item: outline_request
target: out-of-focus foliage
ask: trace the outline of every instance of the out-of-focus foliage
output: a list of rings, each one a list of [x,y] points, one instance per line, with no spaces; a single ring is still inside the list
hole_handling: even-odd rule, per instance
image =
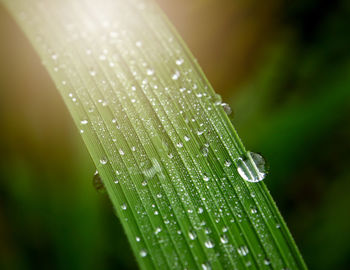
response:
[[[349,166],[350,50],[349,20],[350,4],[346,0],[332,1],[300,0],[287,3],[275,0],[263,1],[194,0],[188,1],[158,0],[197,58],[215,88],[234,109],[234,123],[248,149],[262,152],[270,163],[271,173],[266,181],[310,269],[347,269],[349,264],[350,240],[349,196],[348,192],[350,173]],[[136,265],[126,240],[106,196],[94,191],[92,184],[94,168],[62,101],[32,48],[6,12],[0,8],[0,33],[2,40],[0,47],[0,122],[1,128],[0,151],[0,269],[68,269],[135,269]]]

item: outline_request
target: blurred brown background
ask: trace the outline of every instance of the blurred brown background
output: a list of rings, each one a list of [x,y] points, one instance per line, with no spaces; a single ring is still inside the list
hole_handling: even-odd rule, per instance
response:
[[[246,1],[218,0],[157,0],[160,5],[178,30],[198,60],[215,89],[234,110],[233,122],[248,149],[263,153],[270,164],[271,173],[266,181],[310,269],[350,269],[350,210],[349,129],[350,91],[350,2],[345,0]],[[0,269],[135,269],[136,265],[118,221],[106,196],[95,192],[91,184],[94,167],[73,123],[57,91],[29,43],[4,8],[0,5],[0,150]]]

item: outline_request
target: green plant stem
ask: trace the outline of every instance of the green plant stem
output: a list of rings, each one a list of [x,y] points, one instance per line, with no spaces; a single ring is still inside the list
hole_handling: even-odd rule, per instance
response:
[[[30,40],[43,61],[62,96],[88,148],[123,226],[141,269],[242,269],[246,268],[281,269],[307,269],[298,250],[264,183],[250,183],[243,180],[237,171],[237,159],[245,155],[246,151],[224,110],[220,101],[193,57],[164,16],[154,3],[146,0],[116,1],[109,0],[49,1],[2,0]]]

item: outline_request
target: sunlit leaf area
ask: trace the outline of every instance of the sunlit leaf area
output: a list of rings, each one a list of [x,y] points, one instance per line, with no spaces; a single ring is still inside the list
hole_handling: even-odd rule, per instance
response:
[[[60,0],[0,0],[0,137],[0,269],[213,269],[307,269],[348,269],[350,262],[349,178],[350,38],[348,34],[350,9],[348,1],[298,0],[294,1],[162,0]]]

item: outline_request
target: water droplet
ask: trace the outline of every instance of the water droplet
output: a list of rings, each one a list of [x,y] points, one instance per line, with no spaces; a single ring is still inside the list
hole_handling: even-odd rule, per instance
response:
[[[140,240],[140,237],[136,237],[135,240],[136,238],[136,242],[140,242],[141,238]]]
[[[257,182],[262,181],[265,177],[268,171],[264,158],[259,154],[247,151],[247,157],[243,158],[240,158],[236,160],[237,164],[237,170],[241,177],[245,180],[249,182]]]
[[[271,263],[269,259],[265,258],[267,259],[264,259],[264,264],[266,265],[270,265],[270,263]]]
[[[207,182],[211,179],[210,178],[208,175],[204,174],[203,175],[203,180]]]
[[[220,238],[221,243],[223,244],[227,244],[228,243],[228,239],[226,235],[222,235]]]
[[[180,58],[176,60],[176,65],[180,66],[181,65],[184,63],[184,59]]]
[[[208,240],[204,243],[205,245],[205,247],[210,249],[214,247],[215,246],[214,243],[209,240]]]
[[[100,164],[104,165],[107,164],[108,161],[107,158],[104,157],[100,159]]]
[[[191,240],[195,240],[197,236],[195,232],[193,231],[189,231],[188,233],[189,237]]]
[[[146,73],[147,73],[148,76],[152,76],[154,74],[154,70],[152,69],[147,69]]]
[[[256,208],[254,207],[251,208],[251,213],[254,214],[256,214],[258,212]]]
[[[176,71],[172,76],[171,78],[174,80],[178,80],[178,79],[180,76],[180,72],[178,71]]]
[[[94,77],[96,75],[96,71],[92,69],[89,71],[89,74]]]
[[[211,267],[209,263],[203,263],[202,265],[201,263],[202,270],[211,270]]]
[[[183,146],[183,145],[180,141],[178,144],[177,142],[177,147],[180,148],[184,147]]]
[[[207,157],[209,152],[209,151],[208,147],[204,146],[202,146],[200,150],[203,156]]]
[[[156,235],[160,233],[162,230],[160,227],[157,227],[155,230],[154,234]]]
[[[185,141],[189,141],[191,139],[189,137],[185,135],[184,138]]]
[[[138,47],[141,47],[142,46],[142,42],[140,41],[136,41],[135,45]]]
[[[127,208],[127,206],[124,202],[121,206],[122,211],[123,210],[126,210]]]
[[[82,119],[81,124],[84,125],[88,124],[88,120],[83,120]]]
[[[123,150],[121,149],[119,149],[119,153],[120,155],[124,155],[125,154]]]
[[[140,250],[140,253],[139,253],[141,257],[146,257],[147,255],[147,251],[144,249]]]
[[[221,103],[221,105],[223,108],[226,114],[229,115],[232,113],[232,110],[230,106],[226,103]]]
[[[204,212],[202,211],[204,211],[202,207],[200,207],[198,209],[198,213],[200,214]]]
[[[213,97],[213,101],[215,105],[221,105],[222,101],[222,99],[221,95],[217,94],[216,93]]]
[[[225,168],[226,167],[230,167],[232,163],[231,162],[230,160],[226,160],[224,163]]]
[[[242,246],[238,248],[237,251],[240,256],[246,256],[249,252],[248,248],[246,247],[248,246]]]
[[[53,60],[57,60],[58,56],[57,54],[53,53],[51,56],[51,57]]]
[[[97,191],[102,193],[105,192],[105,187],[99,174],[98,171],[96,171],[93,177],[93,185],[94,187]]]

